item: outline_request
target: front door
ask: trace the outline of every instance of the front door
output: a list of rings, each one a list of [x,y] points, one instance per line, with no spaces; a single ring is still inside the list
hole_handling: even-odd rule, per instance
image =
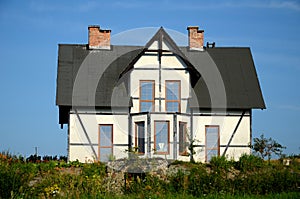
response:
[[[145,123],[143,122],[137,122],[135,123],[136,125],[135,142],[135,146],[137,150],[138,153],[140,154],[144,154],[145,152]]]

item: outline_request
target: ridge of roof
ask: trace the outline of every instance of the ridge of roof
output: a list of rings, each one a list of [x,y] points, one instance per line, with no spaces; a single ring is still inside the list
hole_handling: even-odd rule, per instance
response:
[[[250,49],[250,47],[246,46],[217,46],[219,47],[210,48],[204,47],[205,50],[224,49]],[[130,47],[145,48],[145,47],[147,44],[145,46],[139,45],[119,45],[113,44],[110,46],[117,47]],[[80,46],[85,47],[89,44],[77,44],[63,43],[59,43],[58,46]],[[176,45],[175,41],[172,40],[179,49],[179,50],[185,48],[190,48],[187,46],[180,46]],[[194,52],[198,52],[200,53],[204,51],[191,51]],[[101,51],[101,49],[97,49],[97,51]],[[112,47],[111,51],[115,50]],[[86,50],[90,50],[92,49],[88,49]],[[167,34],[166,30],[165,33]],[[150,40],[147,42],[148,43]]]

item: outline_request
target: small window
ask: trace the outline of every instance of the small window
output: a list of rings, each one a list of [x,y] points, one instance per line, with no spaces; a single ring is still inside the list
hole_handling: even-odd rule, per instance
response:
[[[152,80],[141,80],[140,83],[140,112],[149,112],[154,110],[154,83],[156,83]]]
[[[179,154],[182,155],[188,155],[187,150],[188,143],[187,140],[188,142],[187,127],[187,123],[183,122],[179,122]]]
[[[166,110],[168,112],[180,112],[180,100],[181,96],[180,91],[180,81],[176,80],[166,80],[165,84],[166,90]]]
[[[143,122],[136,122],[135,125],[136,129],[135,134],[135,147],[136,147],[139,154],[144,154],[145,152],[145,123]]]
[[[113,154],[113,125],[111,124],[104,124],[106,125],[100,124],[99,127],[99,134],[98,153],[98,160],[100,160],[102,162],[107,162],[112,154]]]
[[[213,156],[219,156],[220,151],[219,148],[219,126],[205,126],[206,136],[206,161],[209,162]]]
[[[155,128],[155,132],[154,141],[155,147],[154,145],[157,154],[169,154],[169,121],[156,121],[154,122]]]

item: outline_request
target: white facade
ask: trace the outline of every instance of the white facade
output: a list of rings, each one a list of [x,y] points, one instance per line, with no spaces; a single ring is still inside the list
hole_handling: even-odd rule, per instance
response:
[[[151,50],[141,56],[130,71],[128,85],[130,95],[132,99],[132,106],[129,114],[127,110],[109,111],[100,110],[94,111],[77,110],[79,112],[71,111],[69,122],[69,160],[73,161],[77,159],[82,162],[87,162],[97,160],[106,161],[113,158],[124,158],[128,157],[127,149],[137,147],[137,151],[141,152],[139,157],[161,157],[167,159],[189,161],[188,151],[187,146],[180,145],[184,140],[188,142],[193,139],[196,153],[193,158],[197,161],[204,162],[209,160],[213,155],[223,155],[225,149],[227,158],[237,159],[244,153],[250,154],[249,145],[251,141],[251,110],[241,111],[243,110],[227,111],[224,113],[216,113],[208,111],[191,110],[188,102],[191,97],[192,90],[190,82],[190,75],[184,62],[176,55],[168,50],[172,50],[169,44],[162,42],[162,51],[159,55],[157,40],[147,49]],[[141,87],[143,81],[153,86],[151,91],[153,95],[144,101],[147,106],[152,103],[150,110],[145,112],[141,107],[142,100]],[[167,101],[167,85],[168,81],[172,86],[172,82],[176,82],[177,87],[179,84],[178,99]],[[178,110],[174,112],[167,110],[167,103],[174,108],[174,104],[179,106]],[[143,137],[139,136],[140,134],[136,131],[143,131]],[[186,153],[181,152],[183,146],[185,149]],[[109,137],[103,137],[108,133]],[[163,134],[166,130],[168,134]],[[140,145],[144,149],[139,149]]]

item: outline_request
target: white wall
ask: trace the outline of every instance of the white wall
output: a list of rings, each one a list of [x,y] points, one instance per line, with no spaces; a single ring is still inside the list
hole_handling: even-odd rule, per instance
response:
[[[128,149],[127,145],[128,143],[128,115],[103,115],[79,114],[82,121],[95,150],[98,156],[98,144],[99,124],[113,124],[113,144],[124,144],[124,146],[114,146],[113,151],[116,158],[120,158],[127,157],[128,153],[124,151]],[[145,154],[144,157],[160,157],[170,159],[174,159],[173,143],[174,143],[173,137],[174,133],[173,114],[151,114],[151,141],[151,154]],[[220,155],[222,155],[229,140],[241,116],[193,116],[193,133],[196,146],[197,145],[205,145],[205,125],[218,125],[220,134],[220,145],[225,145],[220,148]],[[82,162],[95,159],[92,149],[88,144],[88,140],[78,119],[75,114],[70,114],[70,135],[69,158],[72,162],[77,159]],[[169,154],[165,155],[159,155],[154,153],[154,120],[165,120],[169,121],[169,136],[170,146]],[[230,145],[237,145],[244,146],[250,143],[250,115],[245,115],[242,119],[240,124],[234,136]],[[250,148],[246,147],[229,147],[227,151],[226,156],[230,159],[232,158],[236,160],[244,153],[250,154]],[[135,146],[135,122],[145,121],[145,136],[147,133],[147,114],[142,115],[136,115],[132,117],[132,136],[133,146]],[[183,115],[177,115],[177,149],[178,151],[179,131],[179,122],[187,122],[188,133],[190,136],[190,117]],[[203,162],[205,161],[205,146],[195,148],[196,152],[194,156],[195,160]],[[189,161],[189,157],[179,155],[177,150],[177,159],[180,160]],[[147,136],[146,136],[145,141],[146,153],[147,151]],[[74,146],[74,144],[79,144],[82,143],[87,144],[86,146],[78,145]]]
[[[98,147],[99,125],[102,124],[113,124],[113,144],[122,144],[125,146],[113,146],[113,152],[116,157],[120,158],[127,157],[127,153],[124,151],[129,148],[124,145],[128,144],[128,115],[105,115],[83,114],[79,114],[79,116],[94,148],[98,157]],[[69,135],[69,160],[74,161],[77,159],[82,162],[86,162],[88,160],[92,160],[97,159],[93,153],[93,151],[90,146],[88,140],[76,114],[70,114]],[[87,145],[82,146],[82,143]]]
[[[196,140],[199,140],[198,145],[205,145],[205,125],[219,125],[220,141],[220,145],[227,145],[234,130],[241,116],[194,116],[193,125],[194,135]],[[244,146],[249,144],[251,140],[250,135],[250,115],[245,115],[242,119],[240,124],[230,144],[231,145],[237,145]],[[227,151],[226,156],[230,159],[232,158],[236,160],[244,153],[250,154],[250,147],[229,147]],[[205,147],[201,147],[197,149],[198,153],[196,153],[195,159],[201,161],[205,161]],[[222,155],[226,147],[220,147],[220,155]]]

